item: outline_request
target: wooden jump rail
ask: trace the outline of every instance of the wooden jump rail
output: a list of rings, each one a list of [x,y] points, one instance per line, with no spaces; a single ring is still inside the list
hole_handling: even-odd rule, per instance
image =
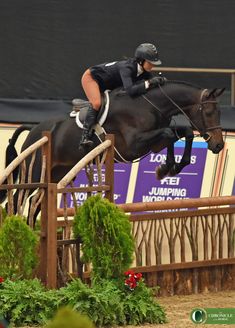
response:
[[[3,172],[0,176],[0,190],[4,189],[7,190],[8,198],[8,215],[14,214],[13,193],[13,189],[19,189],[19,195],[17,205],[17,209],[15,209],[19,215],[23,215],[23,213],[30,190],[35,190],[40,188],[40,192],[36,195],[32,199],[30,210],[29,219],[30,224],[32,225],[32,220],[31,220],[38,205],[41,202],[46,185],[44,183],[46,178],[47,182],[49,177],[48,162],[48,158],[50,158],[48,149],[49,141],[50,136],[49,133],[44,133],[43,137],[30,146],[21,153],[5,168]],[[35,183],[31,183],[33,167],[35,161],[36,153],[41,147],[42,149],[41,178],[39,182]],[[13,184],[13,172],[18,166],[21,170],[21,178],[18,184]],[[26,166],[25,162],[28,157],[31,156],[31,159],[28,172],[28,176],[27,183],[25,183],[26,178],[25,173]],[[7,181],[7,184],[4,182]]]
[[[142,202],[137,203],[133,203],[119,204],[118,207],[122,208],[126,212],[138,212],[151,211],[166,210],[173,209],[190,208],[218,206],[224,206],[235,205],[235,196],[221,196],[219,197],[212,197],[196,198],[176,200],[172,200],[155,202],[141,203]]]
[[[173,67],[158,67],[153,70],[160,72],[167,72],[186,73],[203,73],[220,74],[231,75],[231,105],[234,106],[235,106],[235,69],[228,69],[208,68],[193,68]]]
[[[57,189],[65,188],[76,176],[84,167],[96,157],[102,153],[109,148],[112,144],[111,140],[105,140],[105,141],[92,150],[86,155],[69,171],[60,181],[57,185]]]
[[[205,207],[224,206],[235,205],[235,196],[222,196],[218,197],[207,197],[196,199],[196,198],[176,200],[160,201],[156,202],[140,203],[142,202],[136,203],[132,203],[118,204],[117,206],[121,208],[124,212],[128,213],[135,212],[156,211],[173,209],[192,208],[198,207],[202,208]],[[68,208],[68,216],[74,216],[75,213],[74,208]],[[58,217],[62,217],[63,215],[62,209],[58,209]],[[150,216],[147,213],[146,216]],[[137,217],[138,213],[136,216]]]
[[[17,166],[18,166],[30,155],[38,149],[48,142],[48,137],[44,136],[39,140],[19,154],[17,158],[12,161],[4,170],[2,174],[0,176],[0,185],[3,183],[14,170]]]

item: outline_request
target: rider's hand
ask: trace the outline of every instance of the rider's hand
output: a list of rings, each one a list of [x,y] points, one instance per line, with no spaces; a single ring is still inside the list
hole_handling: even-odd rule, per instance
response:
[[[157,77],[154,77],[149,80],[149,84],[150,88],[153,87],[160,86],[158,85],[163,85],[165,83],[166,79],[166,78],[159,76],[155,76]]]

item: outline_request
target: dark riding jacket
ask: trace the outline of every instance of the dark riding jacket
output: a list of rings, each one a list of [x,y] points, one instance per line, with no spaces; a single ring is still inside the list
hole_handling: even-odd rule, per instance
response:
[[[145,71],[138,73],[138,63],[134,58],[130,58],[130,59],[108,63],[105,63],[93,66],[90,69],[92,77],[96,80],[100,88],[101,92],[103,92],[106,90],[112,90],[119,87],[123,86],[124,90],[131,96],[137,96],[143,94],[147,91],[145,80],[147,80],[154,76],[154,73],[147,72]]]

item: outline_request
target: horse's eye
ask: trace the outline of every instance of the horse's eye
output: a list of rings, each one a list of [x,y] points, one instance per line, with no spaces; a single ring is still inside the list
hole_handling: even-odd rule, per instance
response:
[[[205,114],[209,116],[213,114],[214,110],[214,107],[210,106],[209,106],[204,109],[205,113]]]

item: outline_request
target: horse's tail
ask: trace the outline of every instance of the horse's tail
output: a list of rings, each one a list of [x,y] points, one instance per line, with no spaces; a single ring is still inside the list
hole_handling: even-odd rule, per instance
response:
[[[6,150],[5,167],[7,167],[18,155],[16,150],[15,147],[16,142],[18,138],[23,131],[29,131],[36,125],[22,125],[16,129],[11,139],[9,139],[9,143]],[[0,190],[0,204],[6,199],[7,191],[7,190],[2,189],[4,190]],[[19,166],[15,168],[15,169],[13,172],[13,182],[15,183],[18,177],[19,173]],[[7,184],[7,180],[3,180],[5,181],[1,184]]]

